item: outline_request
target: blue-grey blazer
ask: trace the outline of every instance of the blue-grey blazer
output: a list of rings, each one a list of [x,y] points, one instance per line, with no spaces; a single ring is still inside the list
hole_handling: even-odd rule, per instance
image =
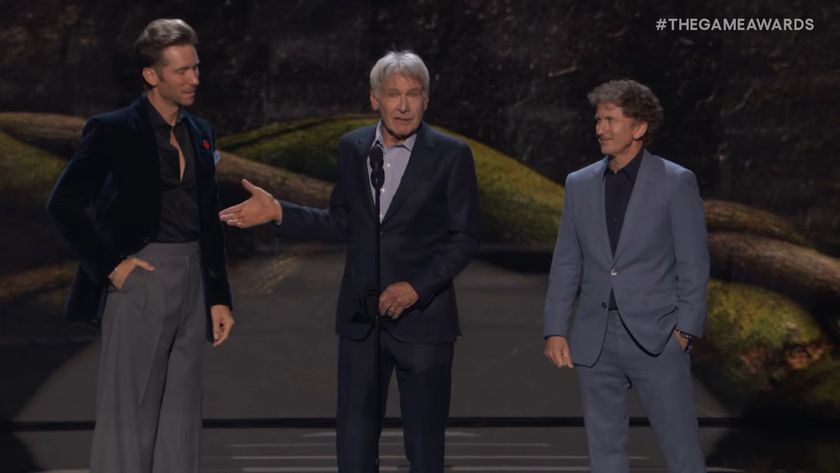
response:
[[[615,255],[611,249],[605,216],[604,191],[604,172],[609,161],[607,157],[567,176],[564,207],[552,262],[545,308],[544,336],[560,335],[568,338],[572,359],[577,365],[592,366],[597,360],[605,337],[610,291],[614,291],[616,302],[623,321],[635,340],[650,354],[660,354],[675,328],[700,337],[704,331],[709,263],[707,235],[703,206],[695,176],[690,170],[645,151],[628,205]]]

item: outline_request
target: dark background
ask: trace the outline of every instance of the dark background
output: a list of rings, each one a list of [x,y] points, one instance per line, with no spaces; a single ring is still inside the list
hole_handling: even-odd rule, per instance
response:
[[[389,48],[412,48],[426,60],[432,75],[429,121],[494,146],[561,184],[568,173],[598,158],[587,92],[601,81],[629,76],[647,84],[659,95],[666,111],[666,125],[653,150],[696,171],[705,197],[731,200],[772,211],[792,220],[825,254],[840,255],[840,168],[834,165],[840,84],[838,58],[840,3],[811,1],[694,2],[655,0],[633,2],[464,0],[436,1],[195,1],[143,2],[51,0],[28,2],[0,0],[0,110],[40,111],[86,116],[125,105],[140,92],[139,77],[131,60],[130,45],[146,23],[158,17],[182,17],[199,32],[203,80],[196,110],[216,124],[220,134],[254,128],[278,120],[369,111],[367,74],[374,61]],[[658,18],[813,18],[813,31],[656,31],[655,24]]]
[[[790,221],[824,254],[840,257],[840,167],[835,165],[840,100],[839,1],[688,1],[673,0],[611,1],[507,1],[503,0],[373,1],[171,0],[167,2],[96,0],[0,0],[0,110],[57,113],[85,117],[127,105],[142,91],[138,70],[132,63],[131,45],[144,26],[157,17],[181,17],[199,32],[202,81],[195,111],[215,124],[220,135],[253,129],[277,121],[369,112],[367,71],[390,48],[412,48],[424,58],[433,77],[427,121],[493,146],[560,184],[570,172],[599,158],[587,93],[601,81],[630,77],[650,85],[665,107],[666,124],[652,150],[694,170],[705,198],[738,202],[775,213]],[[330,335],[335,281],[321,279],[340,267],[340,256],[315,254],[271,294],[244,294],[236,314],[244,314],[232,341],[213,358],[206,401],[209,417],[288,417],[285,406],[309,405],[306,415],[332,415],[332,367],[305,373],[299,366],[334,367],[334,338]],[[578,415],[573,377],[547,376],[538,333],[545,275],[502,271],[484,261],[472,265],[459,294],[474,308],[464,340],[458,343],[461,359],[452,411],[459,415]],[[0,383],[2,420],[91,421],[97,328],[62,323],[57,315],[67,291],[52,286],[0,303]],[[751,471],[833,471],[837,449],[836,422],[824,429],[778,424],[775,429],[736,430],[710,442],[710,464],[744,467]],[[6,215],[2,276],[69,257],[41,211],[43,202],[26,202],[3,184],[0,178],[0,208]],[[29,472],[52,463],[62,468],[86,465],[89,424],[81,425],[79,444],[55,442],[50,424],[40,440],[28,438],[20,421],[8,432],[0,430],[0,470]],[[813,31],[656,31],[657,18],[813,18]],[[772,417],[780,404],[795,418],[826,419],[797,407],[809,403],[807,385],[830,391],[827,398],[840,399],[834,359],[823,370],[785,378],[774,405],[758,413]],[[283,254],[238,263],[239,288],[256,285],[242,274],[271,274]],[[734,416],[737,428],[742,410],[717,404],[716,396],[707,394],[698,401],[706,421]],[[819,307],[828,338],[840,335],[835,296]],[[707,381],[728,365],[711,356]],[[500,387],[493,372],[522,375]],[[60,458],[66,450],[77,454],[71,461]],[[811,310],[816,301],[797,300]],[[319,266],[320,257],[336,261]],[[534,257],[548,262],[548,252]]]

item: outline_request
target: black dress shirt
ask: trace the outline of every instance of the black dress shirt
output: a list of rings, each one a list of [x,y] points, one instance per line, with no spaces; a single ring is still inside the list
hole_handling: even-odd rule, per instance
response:
[[[627,207],[643,156],[643,148],[629,163],[614,173],[608,165],[604,173],[605,210],[606,221],[612,252],[615,253],[621,232]],[[610,297],[609,310],[617,310],[614,294],[611,290]]]
[[[186,125],[182,121],[182,115],[179,111],[174,127],[168,124],[151,104],[146,102],[148,113],[154,130],[158,153],[161,183],[161,208],[159,229],[154,241],[165,243],[173,243],[193,241],[199,239],[199,212],[196,194],[195,155],[190,134]],[[170,132],[174,133],[176,140],[184,155],[185,163],[184,175],[180,177],[179,152],[170,142]]]

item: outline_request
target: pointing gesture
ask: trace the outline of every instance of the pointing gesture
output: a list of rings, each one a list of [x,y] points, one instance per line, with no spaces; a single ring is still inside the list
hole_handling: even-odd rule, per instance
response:
[[[235,226],[241,228],[247,228],[266,223],[270,221],[280,221],[282,218],[282,206],[270,193],[259,187],[254,185],[246,179],[242,179],[243,186],[252,196],[246,200],[236,205],[226,208],[219,213],[220,220],[231,226]]]

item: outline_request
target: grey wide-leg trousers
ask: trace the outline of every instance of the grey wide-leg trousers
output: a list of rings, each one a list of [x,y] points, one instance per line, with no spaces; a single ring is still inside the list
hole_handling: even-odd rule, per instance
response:
[[[134,256],[149,262],[156,269],[150,273],[138,266],[131,272],[121,290],[109,289],[102,322],[102,341],[97,392],[96,421],[91,456],[91,473],[192,473],[198,471],[202,392],[201,375],[207,323],[198,242],[184,243],[150,243]]]

